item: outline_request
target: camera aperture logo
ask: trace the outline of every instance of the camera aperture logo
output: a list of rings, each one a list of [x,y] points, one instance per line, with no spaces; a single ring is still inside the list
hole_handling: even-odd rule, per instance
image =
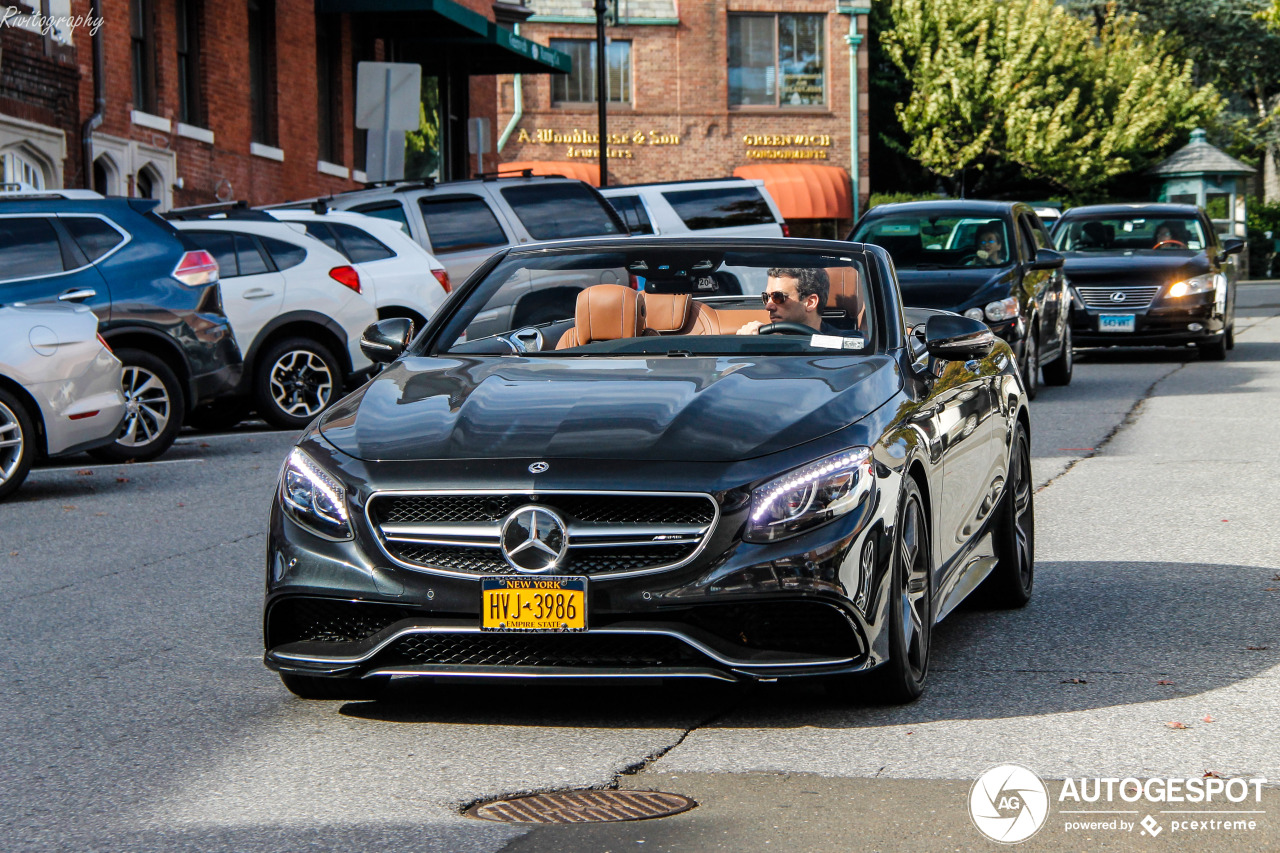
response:
[[[1049,811],[1049,794],[1043,781],[1032,771],[1019,765],[1002,765],[984,772],[972,786],[969,801],[970,816],[975,826],[983,835],[996,842],[1012,844],[1026,840],[1040,830],[1046,821]]]

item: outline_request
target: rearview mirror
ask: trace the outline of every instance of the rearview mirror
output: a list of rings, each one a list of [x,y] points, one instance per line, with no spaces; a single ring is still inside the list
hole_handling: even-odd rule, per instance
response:
[[[930,355],[943,360],[956,361],[982,358],[989,354],[995,343],[995,336],[985,323],[964,316],[939,314],[929,317],[925,327],[925,344]]]
[[[1063,255],[1056,251],[1048,249],[1042,248],[1037,250],[1035,258],[1028,267],[1033,270],[1039,270],[1060,269],[1064,264],[1064,259]]]
[[[394,361],[402,355],[412,338],[414,331],[413,321],[407,318],[389,318],[370,325],[365,330],[360,341],[360,350],[373,362],[386,364]]]

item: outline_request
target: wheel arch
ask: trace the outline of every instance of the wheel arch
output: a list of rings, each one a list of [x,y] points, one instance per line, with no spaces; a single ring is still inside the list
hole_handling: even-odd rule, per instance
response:
[[[332,317],[312,311],[293,311],[276,317],[262,329],[244,354],[244,376],[252,377],[257,366],[256,359],[264,349],[276,341],[293,336],[310,338],[326,345],[331,349],[345,375],[352,373],[352,365],[347,346],[347,336],[345,331]],[[253,383],[250,377],[249,386]]]
[[[36,400],[20,384],[6,376],[0,374],[0,388],[14,395],[25,409],[27,414],[31,419],[36,429],[37,453],[38,458],[47,458],[47,444],[46,427],[43,414]]]
[[[184,414],[193,408],[196,392],[186,359],[179,345],[166,335],[147,329],[136,327],[127,327],[103,331],[102,335],[113,351],[129,348],[142,350],[162,360],[176,375],[184,391]]]

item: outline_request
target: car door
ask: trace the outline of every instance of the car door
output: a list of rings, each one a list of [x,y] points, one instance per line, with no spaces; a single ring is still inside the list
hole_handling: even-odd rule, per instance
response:
[[[451,281],[460,284],[484,261],[497,251],[516,241],[487,198],[473,193],[424,194],[417,200],[428,239],[428,250],[446,267]]]
[[[197,244],[213,255],[218,262],[223,305],[242,352],[247,352],[262,329],[280,313],[285,297],[285,278],[271,267],[251,235],[228,231],[210,229],[185,231]]]
[[[110,321],[111,295],[107,283],[66,228],[52,214],[42,215],[0,215],[0,303],[23,302],[31,303],[70,302],[88,305],[103,323]],[[127,236],[95,217],[99,225],[115,234],[115,241],[102,254],[125,242]]]
[[[1040,314],[1040,361],[1045,363],[1057,357],[1064,336],[1066,316],[1069,306],[1066,300],[1066,277],[1061,267],[1057,269],[1033,271],[1043,282],[1037,295],[1037,303]],[[1026,230],[1031,254],[1027,262],[1031,263],[1040,249],[1053,249],[1052,243],[1047,231],[1034,213],[1019,215],[1020,227]]]

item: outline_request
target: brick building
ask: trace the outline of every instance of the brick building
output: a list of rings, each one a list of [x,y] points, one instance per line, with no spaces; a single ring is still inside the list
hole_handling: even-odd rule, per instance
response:
[[[530,14],[518,3],[452,0],[28,0],[0,25],[0,147],[5,180],[21,180],[39,187],[92,187],[106,193],[158,198],[164,207],[240,199],[259,204],[353,188],[363,182],[365,132],[355,127],[356,64],[365,60],[415,62],[423,66],[423,101],[432,108],[420,138],[426,142],[428,170],[445,178],[466,176],[475,168],[466,146],[468,117],[496,119],[496,72],[519,72],[527,79],[569,68],[567,59],[513,35],[508,27]],[[61,29],[43,28],[34,14],[63,21]],[[98,29],[77,18],[103,21]],[[483,164],[497,166],[492,153]]]
[[[863,206],[869,193],[867,111],[867,51],[862,45],[869,9],[816,0],[617,0],[618,23],[607,29],[608,173],[610,185],[740,175],[764,179],[789,220],[800,225],[799,232],[832,236],[846,228],[853,214],[850,196],[855,134],[857,138],[857,195]],[[499,77],[498,115],[504,131],[500,154],[504,163],[541,166],[543,171],[595,164],[598,156],[595,55],[595,19],[592,0],[526,0],[534,15],[521,25],[521,34],[571,56],[574,66],[570,75]],[[855,79],[859,106],[856,117],[851,111],[851,85]]]

